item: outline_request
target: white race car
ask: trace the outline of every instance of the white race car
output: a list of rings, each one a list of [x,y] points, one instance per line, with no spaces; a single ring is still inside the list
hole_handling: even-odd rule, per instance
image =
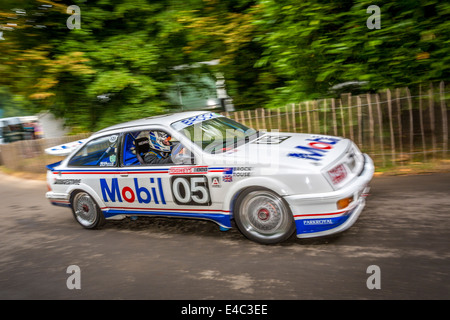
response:
[[[284,241],[295,233],[300,238],[323,236],[343,231],[353,225],[364,207],[370,181],[374,172],[373,162],[369,156],[361,153],[353,142],[344,138],[321,135],[256,131],[221,115],[209,112],[185,112],[153,117],[120,124],[97,132],[87,139],[47,149],[48,154],[69,155],[63,161],[48,165],[47,181],[49,190],[45,195],[54,205],[70,207],[76,220],[84,227],[89,229],[101,227],[108,218],[121,218],[145,215],[206,219],[213,221],[219,225],[221,230],[231,229],[233,218],[239,230],[248,238],[259,243],[270,244]]]

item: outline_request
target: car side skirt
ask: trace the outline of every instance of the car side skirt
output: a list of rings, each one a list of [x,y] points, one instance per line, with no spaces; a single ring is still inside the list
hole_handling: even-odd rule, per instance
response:
[[[208,212],[201,212],[182,210],[184,211],[170,210],[165,210],[165,211],[150,209],[134,208],[101,208],[105,218],[110,218],[118,215],[137,216],[150,216],[173,217],[181,218],[200,219],[212,221],[219,225],[222,230],[227,230],[231,228],[231,217],[230,213],[225,211],[219,210]]]

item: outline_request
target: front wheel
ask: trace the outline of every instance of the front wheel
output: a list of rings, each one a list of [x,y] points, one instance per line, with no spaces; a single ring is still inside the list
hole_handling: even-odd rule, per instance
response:
[[[72,199],[72,208],[73,214],[77,222],[85,228],[90,229],[98,228],[102,226],[105,222],[104,216],[94,199],[86,192],[80,191],[75,194]]]
[[[245,191],[239,196],[236,202],[234,219],[238,228],[244,235],[251,240],[264,244],[272,244],[281,242],[286,240],[295,232],[295,223],[291,212],[286,202],[279,196],[275,193],[269,190],[260,188],[253,188]]]

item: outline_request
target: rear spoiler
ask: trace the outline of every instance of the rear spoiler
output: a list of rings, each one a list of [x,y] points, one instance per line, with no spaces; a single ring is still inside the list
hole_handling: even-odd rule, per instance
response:
[[[62,156],[66,156],[70,154],[73,151],[82,145],[88,139],[84,139],[60,145],[59,145],[45,149],[45,153],[50,154],[48,155]]]
[[[61,165],[59,164],[63,161],[60,161],[55,163],[47,165],[46,164],[46,168],[51,171],[53,171],[56,166]]]

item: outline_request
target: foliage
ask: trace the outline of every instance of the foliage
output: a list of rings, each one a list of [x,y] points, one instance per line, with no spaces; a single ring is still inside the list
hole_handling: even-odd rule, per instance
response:
[[[88,6],[82,1],[77,2],[81,9],[82,28],[70,30],[66,27],[66,20],[69,16],[64,10],[71,4],[68,0],[65,4],[48,1],[23,1],[23,6],[28,8],[26,16],[17,16],[17,25],[22,27],[8,33],[11,39],[1,44],[8,54],[1,57],[7,67],[1,70],[6,76],[1,84],[13,86],[17,92],[35,101],[44,109],[48,109],[58,116],[65,118],[68,124],[83,129],[95,130],[120,121],[124,121],[163,112],[165,103],[164,94],[166,88],[174,82],[171,67],[188,62],[187,56],[178,48],[185,42],[183,29],[178,26],[175,17],[171,15],[171,10],[165,6],[165,1],[145,1],[125,0],[119,3],[114,1],[102,0]],[[27,24],[28,17],[39,13],[39,21],[33,21],[33,26]],[[42,3],[50,4],[52,7],[43,7]],[[15,2],[14,9],[19,6]]]
[[[262,40],[266,49],[257,65],[270,65],[276,75],[284,79],[284,84],[278,88],[273,96],[278,98],[278,102],[293,102],[306,98],[324,97],[334,85],[351,81],[365,82],[365,90],[377,90],[389,87],[405,86],[422,82],[448,79],[450,75],[449,52],[450,35],[448,31],[450,26],[450,3],[429,0],[415,1],[375,2],[362,0],[348,1],[327,1],[315,0],[304,2],[292,0],[277,1],[269,0],[263,2],[264,6],[260,19],[256,21],[266,32]],[[381,10],[381,29],[368,29],[366,22],[370,16],[367,12],[367,8],[375,3]]]
[[[349,81],[364,81],[364,90],[378,90],[383,88],[409,85],[438,80],[448,80],[450,76],[450,3],[433,0],[372,1],[356,0],[333,1],[259,0],[97,0],[3,0],[0,12],[0,29],[5,40],[0,40],[0,89],[6,94],[0,95],[0,108],[4,109],[11,94],[28,113],[47,109],[63,119],[75,130],[94,130],[119,122],[166,112],[168,107],[166,93],[179,77],[195,79],[194,73],[207,72],[213,75],[219,72],[224,75],[228,91],[237,108],[265,107],[330,95],[330,87]],[[69,30],[65,24],[70,15],[66,12],[68,5],[78,5],[81,10],[81,29]],[[365,9],[374,4],[381,8],[381,29],[367,29],[366,22],[370,15]],[[186,69],[176,67],[220,58],[220,65]]]

